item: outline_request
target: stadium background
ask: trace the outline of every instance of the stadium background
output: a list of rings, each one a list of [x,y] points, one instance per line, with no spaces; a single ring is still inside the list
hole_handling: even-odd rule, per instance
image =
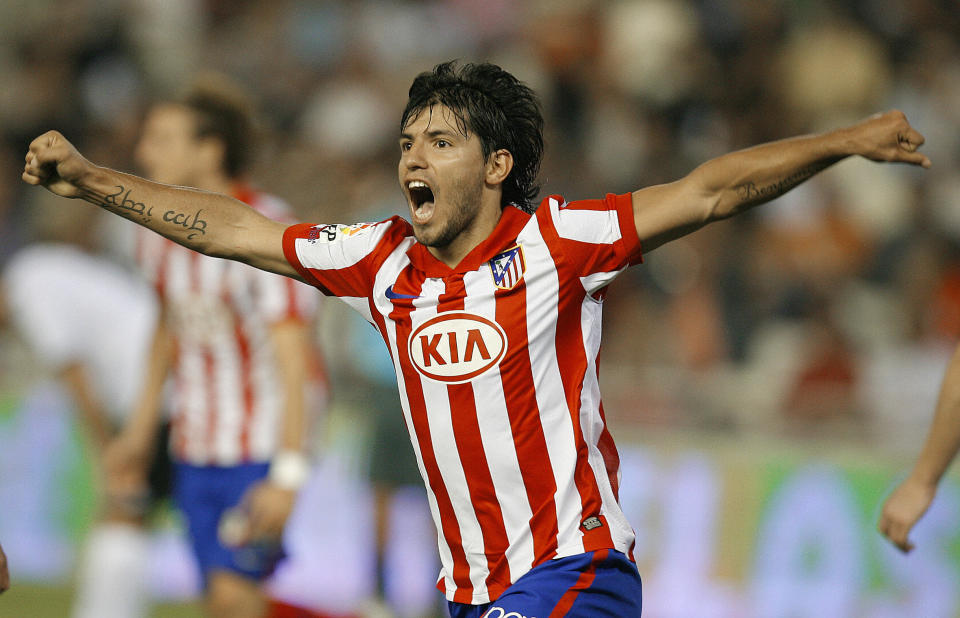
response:
[[[916,534],[919,549],[905,558],[885,544],[874,529],[880,503],[920,448],[947,359],[960,334],[960,15],[953,0],[795,0],[446,1],[6,0],[0,8],[0,194],[0,262],[33,238],[38,213],[69,207],[18,183],[23,153],[30,139],[47,128],[59,128],[96,162],[131,171],[131,152],[144,107],[153,97],[174,93],[201,70],[223,71],[247,86],[263,113],[263,147],[253,175],[258,185],[291,201],[303,220],[349,222],[382,218],[403,208],[395,177],[397,120],[412,76],[448,58],[495,61],[532,85],[544,97],[548,149],[541,178],[547,191],[576,199],[672,180],[712,155],[767,140],[836,126],[891,107],[899,107],[927,138],[928,172],[847,160],[770,206],[663,247],[615,283],[607,300],[603,374],[605,407],[624,456],[623,502],[638,533],[637,556],[645,582],[645,616],[960,617],[960,482],[955,468]],[[10,558],[15,588],[0,598],[0,616],[64,616],[75,552],[95,509],[92,471],[62,396],[37,371],[12,332],[0,333],[0,536]],[[369,489],[363,480],[370,423],[361,389],[378,375],[363,359],[383,360],[354,318],[331,301],[317,330],[334,373],[334,404],[319,442],[326,454],[313,485],[312,529],[323,535],[305,567],[314,601],[343,610],[369,593]],[[433,535],[414,490],[397,506],[398,544],[399,572],[417,572],[397,602],[411,611],[431,601]],[[176,522],[172,517],[158,546],[156,594],[166,600],[158,616],[196,616],[191,577],[175,542]],[[115,222],[101,224],[108,247],[122,260],[125,230]],[[427,562],[411,570],[410,555]]]

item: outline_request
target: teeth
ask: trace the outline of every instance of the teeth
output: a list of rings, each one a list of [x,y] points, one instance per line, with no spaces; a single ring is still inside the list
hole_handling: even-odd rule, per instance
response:
[[[429,189],[429,186],[425,182],[418,180],[411,180],[407,185],[408,189]]]

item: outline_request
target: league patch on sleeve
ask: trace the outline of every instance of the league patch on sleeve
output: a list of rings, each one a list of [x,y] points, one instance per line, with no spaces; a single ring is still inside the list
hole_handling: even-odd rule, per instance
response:
[[[310,229],[307,236],[307,241],[311,243],[330,243],[335,242],[340,239],[362,235],[373,229],[378,223],[363,222],[349,225],[343,224],[330,224],[318,225]]]

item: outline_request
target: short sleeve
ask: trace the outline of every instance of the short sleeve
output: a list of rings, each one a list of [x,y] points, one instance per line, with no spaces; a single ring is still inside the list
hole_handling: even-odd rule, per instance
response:
[[[560,196],[549,196],[537,211],[537,215],[543,219],[543,226],[550,229],[558,250],[575,270],[589,293],[593,293],[606,285],[618,274],[628,267],[642,262],[642,252],[633,217],[632,198],[630,193],[621,195],[609,194],[603,199],[583,200],[567,202]]]
[[[378,266],[394,247],[402,220],[396,217],[379,223],[337,224],[296,224],[287,228],[283,237],[283,248],[286,259],[307,283],[319,289],[326,295],[342,297],[366,297],[370,295]]]

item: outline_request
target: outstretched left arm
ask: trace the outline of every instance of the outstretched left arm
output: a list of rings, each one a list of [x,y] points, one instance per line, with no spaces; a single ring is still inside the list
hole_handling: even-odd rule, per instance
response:
[[[924,137],[911,126],[901,111],[892,111],[875,115],[855,125],[816,135],[796,137],[760,145],[721,156],[704,163],[682,179],[671,183],[644,188],[632,194],[635,223],[645,254],[665,243],[690,233],[711,222],[728,218],[779,196],[823,170],[848,156],[857,155],[879,162],[900,162],[930,168],[931,161],[917,150],[924,142]]]

